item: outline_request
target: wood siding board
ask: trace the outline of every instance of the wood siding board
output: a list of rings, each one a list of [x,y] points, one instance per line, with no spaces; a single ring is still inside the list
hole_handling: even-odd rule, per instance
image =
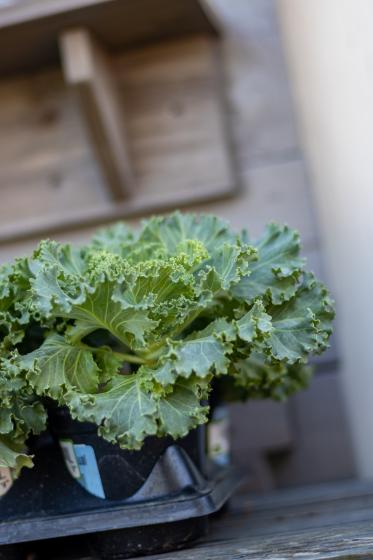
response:
[[[240,493],[232,502],[229,513],[212,522],[210,534],[191,548],[176,552],[148,556],[149,560],[233,560],[297,560],[301,558],[315,560],[344,559],[354,560],[371,558],[373,546],[372,528],[373,522],[373,482],[344,481],[346,482],[312,485],[307,488],[276,491],[263,495]]]
[[[309,388],[292,397],[289,401],[289,418],[293,431],[293,447],[291,453],[277,458],[273,457],[272,461],[274,476],[278,486],[289,486],[321,482],[332,480],[351,478],[355,475],[355,468],[349,431],[347,427],[339,378],[336,370],[315,376]]]
[[[120,125],[114,130],[111,123],[114,117],[115,105],[107,113],[110,82],[103,90],[102,76],[109,68],[98,69],[90,67],[92,48],[83,69],[84,56],[73,63],[73,54],[66,61],[66,73],[70,80],[79,80],[77,87],[83,89],[83,103],[90,103],[91,125],[95,127],[94,143],[105,163],[102,170],[110,176],[111,192],[118,196],[127,192],[125,188],[134,183],[130,198],[116,204],[111,203],[87,140],[82,144],[85,128],[70,93],[55,76],[59,88],[53,107],[59,118],[35,129],[32,119],[29,125],[33,138],[24,144],[24,153],[20,152],[18,137],[20,133],[28,132],[28,123],[21,119],[21,113],[46,110],[50,105],[50,87],[47,77],[55,75],[49,71],[40,74],[39,95],[35,94],[35,77],[11,80],[0,83],[0,121],[8,119],[9,104],[16,103],[13,120],[8,123],[10,133],[0,141],[4,143],[4,154],[13,148],[13,156],[3,161],[0,153],[1,179],[8,191],[10,205],[16,208],[15,213],[4,207],[0,229],[0,244],[55,234],[77,228],[92,227],[118,219],[139,216],[232,196],[236,193],[237,184],[230,152],[227,148],[227,133],[221,89],[221,81],[216,42],[206,35],[164,43],[121,55],[113,63],[113,85],[119,98],[117,114],[123,105],[126,114],[125,125],[128,148],[127,162],[120,156],[127,151],[125,137],[118,145],[118,139],[124,131]],[[36,184],[32,204],[21,196],[35,171],[35,161],[38,166],[38,177],[42,185],[49,176],[48,170],[43,166],[47,152],[64,175],[70,167],[66,152],[82,153],[81,167],[94,175],[92,189],[100,189],[100,197],[96,198],[94,190],[89,194],[90,185],[79,186],[80,191],[87,193],[86,203],[78,205],[71,197],[57,204],[56,193],[52,183],[42,202],[39,198]],[[15,205],[11,178],[7,177],[7,169],[12,171],[18,184],[19,196]],[[75,112],[76,122],[65,121],[66,104]],[[44,141],[46,131],[51,140],[47,147]],[[78,128],[77,139],[71,132],[70,127]],[[21,82],[26,88],[21,92],[12,88],[19,88]],[[16,101],[9,99],[13,92]]]
[[[11,57],[2,56],[0,63],[0,74],[5,74],[35,70],[41,66],[58,63],[58,35],[65,29],[85,25],[109,48],[114,50],[159,40],[169,39],[190,34],[205,32],[216,34],[216,28],[198,0],[112,0],[90,1],[56,0],[35,0],[0,9],[0,53],[11,52]]]
[[[132,193],[135,187],[135,182],[128,145],[125,114],[125,107],[120,101],[117,84],[112,74],[110,60],[107,54],[87,29],[83,28],[63,32],[59,39],[65,79],[75,90],[89,130],[95,151],[105,174],[110,191],[114,200],[121,200]]]

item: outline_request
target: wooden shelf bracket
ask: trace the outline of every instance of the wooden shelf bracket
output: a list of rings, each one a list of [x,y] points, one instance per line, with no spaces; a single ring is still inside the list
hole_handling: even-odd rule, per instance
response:
[[[125,129],[125,118],[123,106],[119,99],[116,83],[111,74],[110,61],[104,49],[86,28],[68,30],[62,32],[59,39],[63,70],[66,82],[76,90],[97,156],[100,162],[114,200],[122,200],[130,196],[134,188],[134,181]]]

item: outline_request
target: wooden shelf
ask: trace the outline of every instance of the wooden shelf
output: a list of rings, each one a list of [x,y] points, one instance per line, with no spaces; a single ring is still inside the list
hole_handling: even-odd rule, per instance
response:
[[[75,88],[78,95],[81,108],[84,113],[91,135],[98,159],[101,164],[114,200],[122,200],[134,191],[135,181],[128,146],[126,123],[124,116],[125,111],[115,79],[112,73],[109,56],[87,29],[77,29],[63,32],[60,37],[60,43],[65,79],[67,83]]]
[[[372,529],[373,519],[373,487],[371,482],[363,482],[350,480],[277,491],[257,496],[242,491],[232,498],[228,512],[212,521],[210,533],[191,549],[147,557],[150,560],[157,560],[161,557],[165,560],[216,560],[229,559],[254,560],[293,560],[297,559],[320,560],[367,560],[372,557],[373,543]]]
[[[59,58],[58,37],[63,30],[75,27],[85,27],[91,32],[109,49],[116,50],[158,40],[204,32],[216,33],[216,26],[211,14],[207,15],[200,0],[24,0],[0,8],[0,51],[2,55],[0,62],[0,75],[36,70],[43,66],[58,63]]]
[[[219,199],[235,194],[237,185],[231,155],[230,132],[225,119],[226,112],[218,42],[207,35],[162,42],[114,55],[101,66],[100,57],[94,57],[92,66],[76,54],[74,61],[68,47],[77,36],[89,50],[84,54],[89,58],[95,48],[86,33],[75,35],[63,35],[64,49],[65,83],[60,71],[46,70],[36,75],[0,82],[0,123],[7,132],[0,139],[0,179],[7,204],[0,213],[0,244],[106,223],[117,219],[134,217]]]
[[[220,199],[235,194],[237,186],[231,154],[231,136],[225,119],[226,111],[219,43],[211,14],[207,16],[200,0],[25,0],[0,9],[0,52],[13,52],[11,57],[3,56],[0,62],[0,118],[3,134],[0,140],[0,180],[7,205],[0,214],[0,244],[48,235],[68,230]],[[62,66],[62,70],[47,66],[55,62]],[[30,72],[12,76],[26,69]]]

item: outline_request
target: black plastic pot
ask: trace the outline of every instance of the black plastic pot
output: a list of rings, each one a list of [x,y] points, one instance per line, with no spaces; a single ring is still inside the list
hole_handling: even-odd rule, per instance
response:
[[[19,546],[15,545],[6,545],[8,546],[4,546],[0,547],[0,560],[24,560],[25,556],[22,549]]]
[[[5,468],[3,466],[0,470],[0,499],[1,501],[2,497],[6,495],[6,494],[14,484],[13,476],[9,468]]]
[[[0,517],[0,556],[9,551],[18,560],[19,548],[35,553],[40,560],[93,557],[102,560],[113,560],[178,549],[199,538],[206,532],[209,516],[220,510],[241,480],[233,468],[216,466],[205,459],[204,427],[190,433],[187,437],[175,442],[167,438],[161,439],[149,438],[141,451],[129,452],[105,442],[96,435],[96,426],[73,422],[65,410],[55,410],[50,414],[54,437],[44,434],[34,448],[36,468],[23,471],[17,482],[1,500]],[[106,498],[102,499],[90,493],[72,477],[65,466],[59,445],[55,441],[60,438],[65,438],[79,445],[87,445],[93,448]]]
[[[67,407],[49,407],[49,428],[56,441],[60,445],[66,466],[72,477],[89,493],[99,498],[111,500],[121,500],[131,497],[144,485],[156,464],[167,449],[175,443],[171,438],[148,437],[140,451],[133,451],[123,450],[117,445],[109,443],[97,435],[97,425],[89,423],[83,423],[73,420]],[[202,474],[205,470],[205,427],[200,427],[178,441],[178,445],[186,451],[189,457]]]

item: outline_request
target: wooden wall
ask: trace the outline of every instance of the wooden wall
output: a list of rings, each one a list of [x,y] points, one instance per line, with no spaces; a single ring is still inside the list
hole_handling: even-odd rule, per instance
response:
[[[223,55],[226,91],[229,103],[226,116],[232,126],[235,162],[241,193],[232,199],[208,204],[198,208],[229,218],[234,225],[247,227],[252,234],[257,235],[269,220],[285,222],[301,231],[304,252],[316,273],[324,277],[318,230],[313,211],[312,192],[300,149],[295,126],[289,89],[277,28],[274,0],[209,0],[224,27]],[[252,471],[251,486],[257,489],[300,484],[353,476],[354,468],[338,377],[338,354],[334,340],[332,349],[320,364],[317,375],[310,389],[291,399],[287,405],[258,402],[232,406],[232,422],[233,454],[236,461]],[[9,133],[0,135],[0,154],[6,153],[10,165],[1,167],[0,176],[5,201],[7,189],[18,189],[27,172],[27,186],[23,186],[17,204],[9,209],[9,218],[26,216],[34,204],[42,204],[57,212],[62,199],[64,205],[90,204],[94,200],[105,204],[105,194],[100,173],[87,139],[85,129],[72,102],[62,103],[59,96],[68,99],[58,74],[52,69],[49,75],[44,74],[31,84],[28,78],[19,78],[18,94],[11,99],[9,112],[0,107],[0,123],[2,132],[6,126]],[[35,244],[35,240],[0,247],[0,257],[2,261],[28,250]],[[26,119],[27,130],[20,143],[8,142],[19,125],[20,114]],[[90,235],[90,230],[56,236],[61,239],[82,239]],[[34,150],[32,139],[36,135],[42,138],[42,149]],[[0,84],[0,96],[10,93],[8,83]],[[36,188],[43,190],[42,200],[33,193]],[[56,86],[54,95],[49,95],[52,81]],[[15,161],[24,162],[19,166],[14,165]]]

